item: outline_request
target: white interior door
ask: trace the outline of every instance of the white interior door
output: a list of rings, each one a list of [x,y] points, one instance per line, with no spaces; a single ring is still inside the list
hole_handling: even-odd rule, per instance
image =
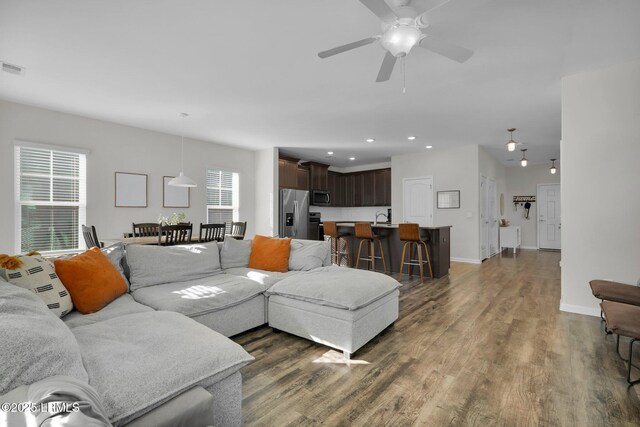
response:
[[[416,178],[405,178],[403,181],[403,222],[417,223],[421,226],[433,226],[433,177],[418,177]]]
[[[492,256],[498,253],[499,238],[497,200],[497,193],[496,182],[492,179],[488,179],[487,190],[488,203],[489,235],[489,255]]]
[[[487,259],[489,256],[489,226],[488,203],[488,185],[486,176],[481,176],[480,183],[480,247],[481,259]]]
[[[545,184],[543,185],[538,185],[537,197],[538,207],[538,246],[542,249],[561,249],[561,211],[560,184]]]

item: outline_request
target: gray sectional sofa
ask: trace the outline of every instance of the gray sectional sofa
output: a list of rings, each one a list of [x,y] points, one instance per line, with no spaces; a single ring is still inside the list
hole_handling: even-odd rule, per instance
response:
[[[50,327],[72,344],[60,358],[70,358],[74,369],[55,369],[25,381],[19,375],[11,381],[0,382],[0,394],[10,390],[4,399],[18,399],[26,393],[32,396],[44,381],[51,381],[51,375],[62,375],[60,384],[70,381],[85,383],[96,391],[101,400],[96,404],[113,425],[211,425],[241,425],[241,369],[253,358],[228,337],[267,323],[277,329],[344,351],[347,358],[398,318],[398,282],[385,275],[330,265],[329,245],[325,242],[292,240],[288,273],[277,273],[247,268],[251,251],[251,241],[236,241],[231,239],[224,242],[170,247],[130,245],[127,249],[117,244],[103,251],[128,280],[130,293],[122,295],[98,312],[86,315],[74,311],[59,319],[42,304],[40,316],[49,315]],[[11,309],[12,304],[38,306],[37,296],[12,285],[0,283],[0,313],[20,313],[20,309]],[[19,372],[35,362],[28,357],[10,368]],[[0,357],[25,350],[18,347],[0,350]],[[25,325],[31,318],[16,314],[12,322]]]

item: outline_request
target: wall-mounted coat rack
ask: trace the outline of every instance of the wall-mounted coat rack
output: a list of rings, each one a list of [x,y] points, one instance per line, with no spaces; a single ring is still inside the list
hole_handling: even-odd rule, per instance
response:
[[[524,207],[524,218],[528,220],[529,218],[529,209],[531,208],[531,204],[536,202],[536,196],[513,196],[513,201],[516,212],[519,204]]]

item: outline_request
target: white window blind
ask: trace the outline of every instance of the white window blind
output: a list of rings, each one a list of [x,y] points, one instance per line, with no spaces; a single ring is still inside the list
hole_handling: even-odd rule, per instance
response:
[[[207,221],[210,223],[227,223],[226,233],[230,232],[231,222],[238,220],[239,195],[239,174],[233,172],[211,169],[207,169]]]
[[[51,252],[77,250],[84,246],[79,225],[85,222],[86,212],[86,155],[78,152],[67,152],[60,149],[50,149],[25,146],[15,146],[15,164],[16,252],[22,253],[34,250],[41,252]]]

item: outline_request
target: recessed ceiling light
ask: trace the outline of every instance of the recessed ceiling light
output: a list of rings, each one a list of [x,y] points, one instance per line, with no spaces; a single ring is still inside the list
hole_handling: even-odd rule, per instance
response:
[[[407,139],[411,141],[415,140],[416,138],[416,136],[409,136]]]
[[[355,159],[355,157],[350,157],[349,159],[350,161],[354,161]]]
[[[428,149],[432,149],[434,147],[432,145],[428,145],[424,148]]]
[[[375,141],[376,140],[372,138],[367,138],[369,139],[365,139],[367,140],[365,141],[370,143]]]
[[[328,155],[332,155],[335,153],[332,151],[328,151],[327,153]]]

